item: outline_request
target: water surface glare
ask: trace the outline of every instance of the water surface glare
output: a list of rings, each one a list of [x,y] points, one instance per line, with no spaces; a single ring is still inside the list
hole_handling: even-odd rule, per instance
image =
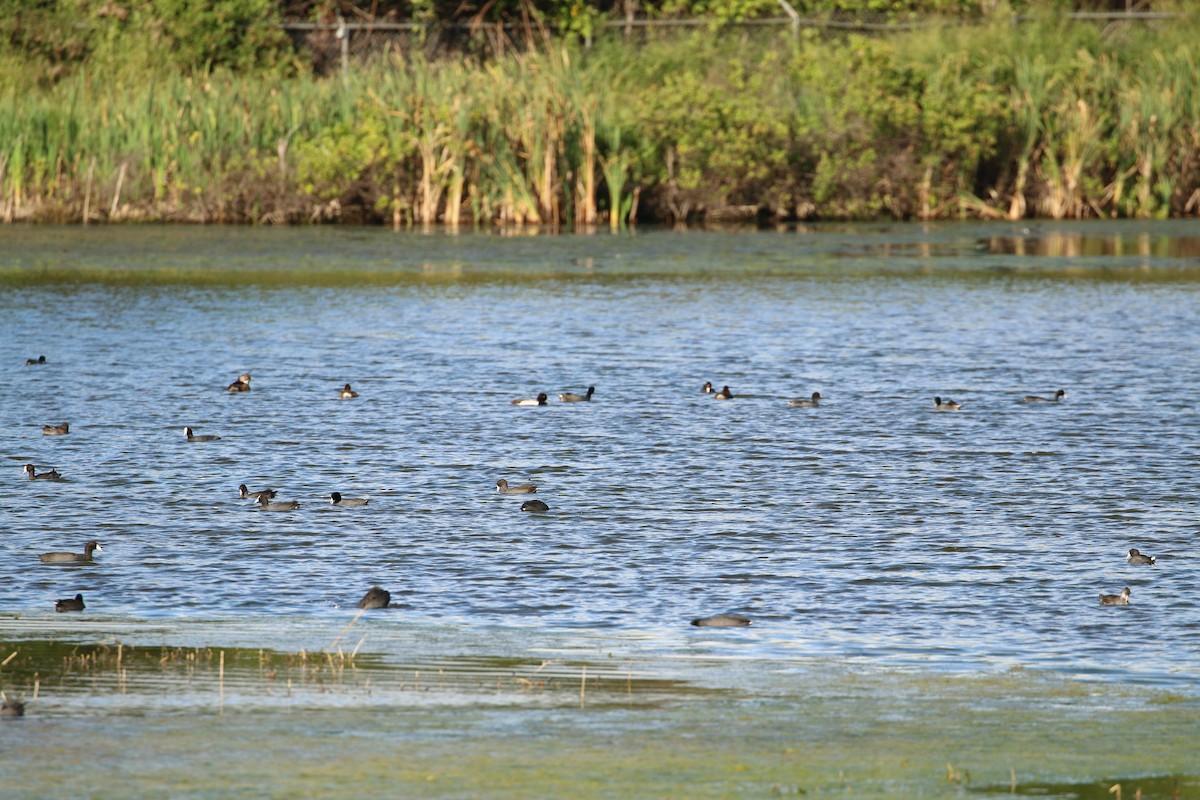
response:
[[[1097,679],[1191,688],[1200,672],[1200,614],[1194,573],[1200,429],[1194,398],[1200,367],[1200,255],[1186,225],[1100,224],[1026,230],[1006,225],[842,226],[798,231],[506,237],[328,229],[278,230],[5,228],[0,233],[0,359],[10,386],[0,417],[5,472],[0,611],[51,613],[54,599],[84,593],[89,613],[169,620],[275,613],[290,620],[346,615],[372,583],[391,589],[397,624],[410,616],[464,627],[528,626],[637,634],[667,654],[704,636],[715,653],[754,658],[815,658],[948,670],[1034,668]],[[692,617],[729,611],[752,616],[756,626],[721,640],[686,625]],[[241,482],[301,502],[294,512],[264,513],[236,496]],[[548,514],[521,513],[522,498],[493,491],[499,478],[537,483]],[[80,549],[93,537],[105,547],[90,566],[41,565],[39,552]],[[24,464],[61,471],[64,482],[25,481]],[[1132,588],[1129,607],[1101,607],[1098,594]],[[595,385],[592,403],[559,403],[556,394]],[[332,508],[329,492],[371,499],[366,508]],[[704,381],[731,387],[736,399],[721,402],[699,392]],[[1159,558],[1150,568],[1125,563],[1131,546]],[[1021,403],[1024,394],[1049,395],[1066,388],[1062,403]],[[231,395],[224,387],[249,370],[253,390]],[[514,407],[511,401],[547,392],[547,407]],[[824,398],[815,410],[786,404],[816,391]],[[936,395],[962,403],[960,412],[935,411]],[[65,421],[70,434],[44,437],[40,426]],[[187,443],[184,425],[220,441]],[[348,381],[361,396],[337,398]]]

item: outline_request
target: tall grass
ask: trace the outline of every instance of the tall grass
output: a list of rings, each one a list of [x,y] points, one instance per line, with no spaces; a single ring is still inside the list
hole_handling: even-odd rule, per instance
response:
[[[134,69],[81,70],[46,88],[11,74],[0,82],[0,220],[80,220],[86,207],[92,220],[168,220],[269,223],[339,220],[408,225],[482,223],[567,225],[621,224],[635,211],[644,219],[684,219],[726,206],[753,206],[780,217],[1119,216],[1157,217],[1195,213],[1200,205],[1200,99],[1193,46],[1200,24],[1193,16],[1156,28],[1126,28],[1107,33],[1088,24],[1032,23],[1023,26],[951,27],[874,38],[851,36],[832,39],[707,31],[633,47],[621,40],[599,42],[591,51],[556,45],[483,63],[386,60],[337,78],[251,76],[220,70],[186,76],[160,68],[143,77]]]

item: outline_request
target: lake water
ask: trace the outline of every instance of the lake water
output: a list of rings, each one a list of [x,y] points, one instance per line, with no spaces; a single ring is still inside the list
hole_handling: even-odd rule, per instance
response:
[[[306,629],[337,630],[373,583],[390,589],[395,607],[369,619],[380,629],[426,625],[468,642],[545,634],[628,640],[656,658],[695,655],[785,663],[808,660],[966,674],[1019,668],[1190,692],[1200,674],[1200,609],[1196,589],[1200,439],[1200,243],[1193,223],[1096,223],[1089,225],[834,226],[782,231],[510,236],[336,229],[0,228],[0,361],[9,376],[0,429],[7,485],[0,497],[0,635],[19,638],[76,626],[141,624],[179,632],[207,620],[256,643],[281,644]],[[550,512],[531,515],[493,489],[497,478],[535,482]],[[236,496],[241,482],[301,502],[294,512],[264,513]],[[92,537],[104,545],[93,566],[40,565],[43,550],[79,550]],[[688,626],[693,616],[737,611],[755,619],[752,629],[721,631]],[[82,592],[89,608],[82,616],[54,615],[53,600]],[[25,481],[23,464],[61,471],[63,482]],[[367,508],[332,508],[329,492],[371,498]],[[1129,607],[1101,607],[1097,595],[1131,587]],[[736,399],[721,402],[699,391],[705,380],[732,388]],[[597,387],[592,403],[558,403],[557,393]],[[253,391],[230,395],[224,387],[249,370]],[[1158,558],[1152,567],[1126,564],[1131,546]],[[548,392],[547,407],[514,407],[511,401]],[[1048,396],[1066,389],[1062,403],[1021,403],[1027,393]],[[815,410],[786,403],[816,391],[824,398]],[[961,402],[961,412],[935,411],[936,395]],[[41,425],[65,421],[70,435],[42,436]],[[188,444],[184,425],[221,440]],[[337,398],[347,381],[361,396]]]

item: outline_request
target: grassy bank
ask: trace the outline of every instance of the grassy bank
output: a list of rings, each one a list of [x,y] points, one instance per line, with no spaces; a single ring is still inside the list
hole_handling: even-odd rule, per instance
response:
[[[760,32],[701,33],[632,47],[625,40],[600,41],[589,51],[562,44],[485,63],[383,61],[334,77],[215,68],[200,74],[87,66],[51,84],[39,84],[10,52],[0,62],[0,219],[5,221],[156,220],[269,223],[340,221],[394,224],[615,224],[626,219],[672,221],[706,218],[1058,218],[1183,216],[1200,211],[1200,100],[1195,49],[1200,17],[1107,30],[1090,23],[1029,22],[936,28],[878,36],[812,37]]]

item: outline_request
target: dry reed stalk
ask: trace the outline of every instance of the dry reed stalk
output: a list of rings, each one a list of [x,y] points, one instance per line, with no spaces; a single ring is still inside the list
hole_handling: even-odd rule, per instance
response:
[[[586,681],[586,665],[584,665],[581,670],[580,702],[580,708],[585,708]]]
[[[220,650],[219,669],[219,713],[223,714],[224,675],[225,652]]]
[[[331,650],[337,645],[340,640],[359,619],[365,613],[366,609],[359,609],[358,613],[351,620],[341,631],[327,649],[327,652]],[[305,658],[304,650],[300,650],[302,658]]]
[[[83,207],[83,214],[82,225],[87,226],[89,222],[90,210],[90,195],[96,163],[94,155],[90,161],[86,181],[85,195]]]
[[[112,201],[109,212],[109,220],[113,220],[116,216],[124,180],[127,167],[127,161],[122,161],[119,167],[117,180]]]
[[[14,657],[18,654],[19,650],[15,650],[6,658],[5,658],[3,662],[0,662],[0,667],[6,666]]]

